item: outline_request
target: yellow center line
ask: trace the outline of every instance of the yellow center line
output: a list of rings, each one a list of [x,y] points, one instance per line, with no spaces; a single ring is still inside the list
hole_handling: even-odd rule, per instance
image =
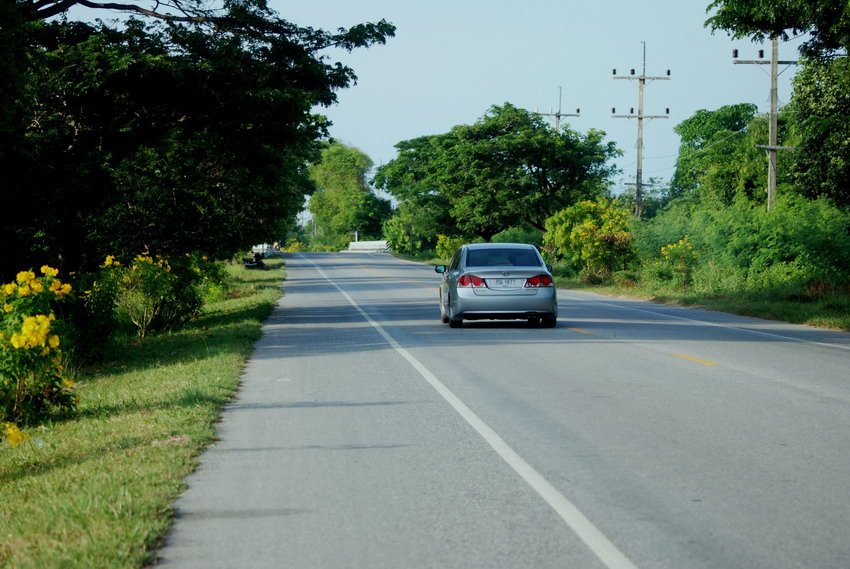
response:
[[[568,328],[569,330],[582,334],[589,335],[593,335],[593,333],[582,329],[576,328]]]
[[[709,366],[718,366],[722,364],[714,362],[693,357],[681,354],[671,354],[675,357],[698,363]]]

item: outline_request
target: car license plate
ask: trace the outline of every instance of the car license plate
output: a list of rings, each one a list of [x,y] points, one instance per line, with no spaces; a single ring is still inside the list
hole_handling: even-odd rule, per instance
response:
[[[492,288],[520,288],[522,279],[499,278],[490,280]]]

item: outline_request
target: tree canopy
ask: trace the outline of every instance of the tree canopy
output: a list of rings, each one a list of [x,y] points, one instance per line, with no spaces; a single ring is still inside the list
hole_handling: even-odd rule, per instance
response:
[[[699,110],[692,116],[674,127],[674,131],[681,137],[681,142],[672,183],[674,197],[686,196],[729,204],[737,195],[755,199],[763,199],[762,191],[765,187],[765,169],[767,164],[764,152],[756,148],[756,144],[763,144],[767,138],[767,121],[765,117],[758,115],[756,105],[744,103],[725,106],[713,111]],[[786,180],[791,158],[784,156],[780,166],[780,179]],[[784,117],[781,123],[783,134],[786,129]]]
[[[793,179],[800,192],[809,197],[827,196],[842,207],[850,208],[850,61],[846,57],[829,61],[809,61],[794,79],[794,91],[790,107],[795,118],[795,128],[799,138],[794,155],[794,166]]]
[[[377,171],[375,182],[405,204],[414,204],[433,216],[435,206],[442,207],[446,215],[434,229],[434,233],[477,235],[487,240],[500,231],[527,223],[543,232],[545,220],[553,213],[579,200],[600,195],[605,189],[613,171],[607,160],[619,153],[613,143],[603,141],[604,133],[595,129],[583,134],[564,128],[558,132],[546,125],[539,116],[506,104],[493,107],[474,125],[461,125],[442,135],[427,136],[397,144],[398,157]]]
[[[313,109],[335,103],[337,92],[357,80],[352,69],[328,60],[321,50],[333,46],[352,49],[384,43],[395,31],[385,20],[331,33],[297,26],[279,18],[262,0],[228,1],[220,11],[204,11],[192,4],[156,4],[169,10],[184,9],[183,15],[146,22],[130,18],[119,26],[60,21],[38,22],[54,4],[34,2],[1,2],[0,43],[4,50],[0,99],[6,106],[0,125],[0,166],[4,170],[3,195],[9,197],[0,234],[0,271],[8,273],[24,265],[52,264],[71,270],[94,266],[108,254],[128,257],[145,250],[169,255],[197,251],[223,258],[256,243],[280,238],[301,208],[304,196],[312,191],[306,166],[317,158],[330,123]]]
[[[367,175],[373,164],[370,158],[358,149],[335,142],[323,147],[319,161],[309,167],[309,176],[317,188],[310,198],[309,209],[325,244],[336,247],[342,247],[352,240],[351,233],[356,232],[363,239],[377,239],[381,237],[383,221],[390,216],[391,208],[389,201],[376,196],[368,186]]]
[[[846,51],[850,43],[850,3],[845,1],[827,0],[777,0],[754,2],[750,0],[714,0],[708,7],[708,11],[717,10],[705,23],[714,30],[725,30],[736,38],[751,37],[755,42],[776,37],[786,41],[792,35],[796,36],[808,33],[811,37],[800,47],[803,54],[809,56],[828,56],[840,51]]]

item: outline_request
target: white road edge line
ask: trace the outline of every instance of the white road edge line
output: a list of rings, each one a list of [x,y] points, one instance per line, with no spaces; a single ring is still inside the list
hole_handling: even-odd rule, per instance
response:
[[[422,376],[455,410],[468,424],[473,427],[509,466],[547,502],[573,531],[603,563],[608,569],[637,569],[637,567],[573,504],[508,445],[503,439],[468,407],[426,367],[400,344],[379,324],[374,320],[338,285],[333,281],[311,260],[301,256],[305,260],[312,264],[323,278],[333,285],[364,318],[371,326],[375,328],[394,350],[412,365]]]
[[[776,338],[787,341],[824,347],[845,350],[850,350],[850,347],[837,344],[809,340],[787,336],[773,332],[766,332],[733,325],[713,322],[669,314],[662,312],[632,307],[618,305],[608,302],[591,299],[585,299],[578,297],[573,297],[572,300],[578,300],[582,302],[589,302],[618,309],[650,314],[654,316],[695,323],[707,326],[723,328],[740,332]],[[741,317],[744,318],[750,318],[754,320],[759,320],[758,318],[750,317]],[[801,324],[796,326],[806,327],[806,325]],[[830,332],[824,328],[823,332]]]

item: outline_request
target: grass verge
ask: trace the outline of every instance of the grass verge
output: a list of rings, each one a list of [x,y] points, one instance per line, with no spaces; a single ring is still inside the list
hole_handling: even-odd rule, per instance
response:
[[[557,277],[556,286],[597,293],[614,297],[627,297],[659,303],[705,309],[752,317],[850,332],[850,296],[837,292],[818,293],[801,291],[795,294],[777,293],[704,294],[670,287],[662,288],[647,286],[632,282],[623,284],[588,285],[577,280]]]
[[[0,567],[5,569],[68,568],[140,568],[153,561],[156,549],[170,526],[173,502],[184,487],[184,478],[194,469],[200,452],[214,440],[214,426],[222,407],[235,395],[243,366],[261,332],[261,325],[280,296],[285,273],[281,260],[268,260],[266,271],[246,271],[240,266],[232,266],[233,292],[228,299],[208,305],[203,315],[182,331],[139,339],[118,340],[108,359],[92,368],[82,370],[77,380],[81,401],[74,417],[27,430],[29,440],[16,448],[0,443]]]

